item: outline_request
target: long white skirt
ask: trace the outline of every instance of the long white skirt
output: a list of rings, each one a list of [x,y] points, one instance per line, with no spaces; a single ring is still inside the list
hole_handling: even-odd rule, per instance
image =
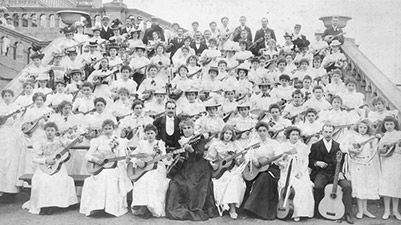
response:
[[[214,190],[214,194],[216,205],[218,209],[221,216],[224,211],[229,209],[229,204],[235,204],[236,207],[239,207],[241,205],[246,189],[246,185],[242,177],[242,173],[243,169],[240,167],[235,166],[232,170],[226,172],[218,179],[212,179],[213,183]]]
[[[96,176],[91,176],[85,179],[82,191],[80,209],[80,213],[84,214],[87,216],[89,216],[93,210],[104,210],[105,212],[115,216],[120,216],[128,212],[127,207],[126,195],[128,191],[123,181],[118,167],[112,169],[105,169]]]
[[[158,165],[157,169],[149,171],[146,173],[138,180],[134,183],[132,194],[132,207],[137,206],[146,206],[153,216],[157,217],[161,217],[165,216],[165,198],[168,187],[169,181],[170,179],[166,178],[166,171],[163,167],[163,165]]]
[[[381,159],[381,172],[379,176],[379,195],[382,196],[392,197],[397,198],[401,198],[401,154],[396,149],[392,156]]]
[[[18,186],[22,186],[22,182],[17,179],[23,174],[24,158],[23,151],[25,146],[23,141],[21,141],[22,137],[21,132],[17,132],[19,131],[13,127],[7,126],[7,124],[0,129],[0,147],[0,192],[12,193],[16,193],[19,191]]]
[[[39,214],[40,208],[47,207],[56,207],[65,208],[78,203],[78,201],[75,190],[74,180],[68,176],[66,169],[63,164],[59,172],[53,175],[49,175],[41,171],[40,168],[37,168],[32,178],[31,196],[29,201],[25,203],[22,207],[25,209],[29,209],[29,212],[33,214]]]
[[[293,218],[296,217],[313,217],[314,213],[314,203],[315,205],[313,194],[313,184],[310,180],[309,176],[303,176],[299,179],[295,178],[293,181],[293,187],[295,191],[294,202],[294,211]]]

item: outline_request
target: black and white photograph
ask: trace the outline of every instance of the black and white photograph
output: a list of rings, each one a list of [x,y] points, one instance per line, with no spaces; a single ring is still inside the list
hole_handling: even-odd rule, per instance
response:
[[[401,28],[401,1],[394,0],[53,0],[0,0],[0,225],[121,225],[136,224],[153,225],[184,224],[217,225],[290,224],[323,225],[338,224],[385,225],[401,224]]]

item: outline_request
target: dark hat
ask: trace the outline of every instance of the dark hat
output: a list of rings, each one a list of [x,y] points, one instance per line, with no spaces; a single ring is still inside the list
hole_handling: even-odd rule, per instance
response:
[[[30,57],[31,59],[40,58],[38,59],[43,59],[43,58],[45,54],[40,52],[34,52]]]
[[[97,47],[98,45],[97,40],[95,41],[89,41],[88,45],[86,46],[91,47]]]
[[[218,75],[219,72],[217,67],[213,66],[211,66],[208,71],[209,74],[211,71],[215,71]]]
[[[69,26],[65,27],[62,29],[62,31],[64,34],[70,33],[74,33],[75,31],[75,29],[73,27]]]
[[[283,74],[279,76],[279,80],[285,80],[290,81],[290,76],[286,74]]]
[[[118,50],[120,47],[121,46],[115,43],[112,43],[108,45],[107,48],[109,50],[114,49]]]

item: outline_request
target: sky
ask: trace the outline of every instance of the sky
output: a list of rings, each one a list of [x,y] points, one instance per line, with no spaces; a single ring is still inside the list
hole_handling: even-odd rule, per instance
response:
[[[302,25],[302,33],[306,35],[309,40],[313,41],[313,34],[316,29],[324,29],[323,23],[318,18],[322,16],[333,15],[339,15],[352,17],[344,30],[347,37],[355,38],[362,52],[392,80],[397,83],[401,83],[401,9],[401,1],[396,0],[283,0],[124,0],[123,2],[130,8],[136,8],[157,16],[170,22],[177,22],[183,27],[189,29],[193,21],[199,21],[201,30],[207,29],[210,21],[219,22],[222,16],[228,16],[232,27],[237,26],[239,17],[243,15],[247,17],[248,23],[254,33],[260,26],[260,19],[266,16],[269,20],[269,26],[274,29],[279,43],[283,42],[283,35],[285,31],[291,31],[296,22]]]

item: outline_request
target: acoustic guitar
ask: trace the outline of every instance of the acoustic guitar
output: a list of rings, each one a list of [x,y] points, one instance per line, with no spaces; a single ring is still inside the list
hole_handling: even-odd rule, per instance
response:
[[[328,184],[325,188],[325,193],[324,197],[319,204],[318,209],[319,213],[325,218],[331,220],[337,220],[343,217],[345,213],[345,209],[344,205],[342,201],[343,193],[341,187],[338,186],[339,175],[340,169],[340,165],[342,158],[342,152],[338,151],[336,155],[336,166],[333,184]]]
[[[52,165],[46,163],[44,164],[40,164],[39,167],[42,171],[43,172],[49,175],[52,175],[56,173],[60,170],[62,165],[70,159],[71,155],[69,151],[71,147],[80,142],[81,136],[83,136],[88,135],[88,131],[85,131],[85,132],[79,135],[79,137],[75,138],[72,142],[62,149],[61,150],[56,152],[48,157],[46,157],[52,159],[56,162]]]
[[[225,158],[220,160],[216,160],[212,162],[218,164],[218,168],[212,172],[212,177],[218,179],[228,170],[232,169],[233,168],[235,164],[234,160],[239,156],[245,154],[248,150],[261,147],[260,146],[260,143],[255,143],[257,144],[254,144],[245,148],[238,152],[228,156]]]
[[[8,119],[18,113],[24,111],[24,109],[25,107],[21,109],[19,109],[9,114],[2,116],[0,116],[0,127],[5,124]]]
[[[40,121],[41,120],[50,117],[51,113],[47,113],[32,121],[30,121],[23,123],[21,127],[21,131],[28,136],[31,136],[34,131],[37,127]]]
[[[93,175],[98,175],[103,169],[107,169],[116,168],[117,164],[117,162],[125,159],[132,158],[137,158],[146,157],[146,155],[142,153],[136,154],[132,154],[125,156],[115,156],[115,154],[111,153],[107,155],[101,163],[89,162],[86,164],[86,168],[88,172],[89,173]]]
[[[271,162],[267,164],[266,165],[258,167],[256,166],[250,161],[242,173],[243,179],[247,181],[251,181],[255,179],[258,175],[259,173],[264,172],[268,170],[270,166],[270,163],[275,161],[282,157],[283,156],[289,154],[293,154],[296,152],[291,151],[290,152],[286,152],[278,155],[269,160]]]
[[[293,200],[295,195],[295,191],[290,182],[291,182],[291,177],[293,161],[292,157],[289,162],[286,178],[285,186],[281,189],[280,193],[280,197],[277,208],[277,218],[279,219],[286,220],[291,218],[294,212],[294,205]]]
[[[145,164],[143,168],[138,167],[136,168],[133,167],[133,163],[131,162],[128,164],[127,168],[127,172],[128,176],[131,180],[135,182],[141,178],[141,177],[149,171],[153,170],[157,168],[157,163],[162,160],[169,157],[174,156],[172,155],[177,154],[185,152],[185,149],[181,148],[166,154],[154,157],[149,155],[146,156],[140,159],[145,163]]]

